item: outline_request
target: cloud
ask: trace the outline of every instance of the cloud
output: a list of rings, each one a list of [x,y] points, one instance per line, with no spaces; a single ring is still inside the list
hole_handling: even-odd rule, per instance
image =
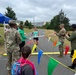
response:
[[[21,20],[25,21],[27,18],[29,21],[33,21],[33,19],[38,22],[39,21],[50,21],[53,17],[54,16],[58,14],[61,9],[63,9],[63,10],[68,18],[70,19],[70,23],[76,23],[75,20],[76,20],[75,16],[76,16],[75,12],[76,14],[76,6],[75,8],[76,4],[76,1],[74,0],[75,1],[71,0],[70,1],[68,0],[11,0],[13,1],[9,0],[0,0],[0,11],[1,13],[5,13],[6,9],[6,7],[10,6],[11,7],[12,7],[16,14],[18,19]]]

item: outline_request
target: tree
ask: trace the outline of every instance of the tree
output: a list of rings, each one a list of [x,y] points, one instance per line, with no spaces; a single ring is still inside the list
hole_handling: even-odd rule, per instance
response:
[[[28,28],[31,29],[34,27],[30,21]]]
[[[27,20],[26,20],[25,24],[24,24],[27,28],[32,29],[33,27],[32,23]]]
[[[62,22],[64,24],[66,29],[68,30],[69,28],[69,20],[66,16],[62,10],[61,10],[58,15],[54,16],[50,23],[48,27],[50,29],[59,30],[59,26]]]
[[[29,26],[29,23],[27,19],[24,25],[26,26]]]
[[[23,21],[20,21],[20,26],[22,24],[23,26]]]
[[[49,29],[48,26],[49,28],[49,22],[45,22],[47,23],[43,26],[42,27],[42,28]]]
[[[6,7],[7,12],[5,12],[5,15],[10,18],[14,20],[17,20],[16,15],[16,14],[12,9],[12,8],[8,6],[7,9]]]

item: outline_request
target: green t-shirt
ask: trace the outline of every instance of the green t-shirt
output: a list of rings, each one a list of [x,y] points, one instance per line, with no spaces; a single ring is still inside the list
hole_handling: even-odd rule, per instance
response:
[[[24,30],[18,29],[18,33],[19,32],[21,36],[21,40],[24,41],[27,39],[27,38],[24,33],[25,33]]]

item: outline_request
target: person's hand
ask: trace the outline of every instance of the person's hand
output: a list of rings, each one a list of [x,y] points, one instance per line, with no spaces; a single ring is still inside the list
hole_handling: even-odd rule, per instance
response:
[[[67,34],[70,38],[70,33],[67,32]]]
[[[64,35],[68,38],[69,38],[68,34]]]
[[[57,32],[55,31],[52,33],[57,34]]]
[[[26,33],[23,34],[26,35]]]
[[[66,32],[67,35],[70,33]]]
[[[56,34],[57,36],[57,32],[53,32],[55,36]]]
[[[68,34],[66,34],[64,35],[68,36]]]
[[[30,41],[32,38],[29,38]]]

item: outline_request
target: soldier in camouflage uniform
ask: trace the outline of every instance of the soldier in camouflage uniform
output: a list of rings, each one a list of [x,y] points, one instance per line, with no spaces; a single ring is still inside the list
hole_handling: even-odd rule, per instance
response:
[[[60,54],[59,57],[63,57],[64,48],[63,47],[65,37],[66,31],[64,27],[64,24],[62,24],[59,26],[61,30],[59,31],[60,32],[55,34],[59,37],[59,42],[61,42],[61,45],[59,45],[59,50]]]
[[[8,60],[7,65],[8,75],[11,75],[11,68],[13,62],[14,64],[14,61],[18,60],[20,58],[20,54],[19,49],[20,51],[19,44],[21,43],[21,39],[20,35],[16,29],[16,24],[14,20],[10,20],[9,23],[10,27],[10,31],[9,29],[8,34],[6,40],[7,52]]]

